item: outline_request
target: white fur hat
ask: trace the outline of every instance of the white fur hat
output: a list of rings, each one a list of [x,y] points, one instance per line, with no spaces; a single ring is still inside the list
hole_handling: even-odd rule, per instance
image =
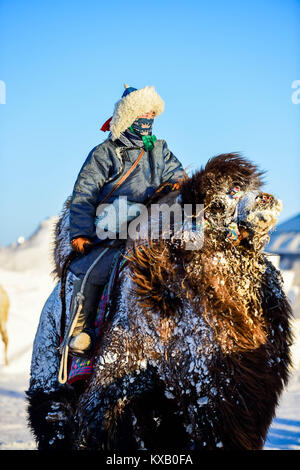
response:
[[[153,86],[147,86],[141,89],[132,88],[127,85],[124,85],[125,89],[124,93],[121,99],[116,103],[113,116],[110,123],[110,130],[112,134],[112,140],[118,139],[121,133],[125,131],[135,121],[137,117],[147,112],[154,111],[156,116],[160,115],[164,110],[164,102],[155,90]]]

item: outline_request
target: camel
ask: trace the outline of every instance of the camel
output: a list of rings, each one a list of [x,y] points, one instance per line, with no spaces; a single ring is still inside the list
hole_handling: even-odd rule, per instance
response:
[[[10,304],[9,302],[9,298],[6,292],[0,284],[0,331],[3,343],[4,343],[4,355],[5,365],[8,365],[8,358],[7,354],[8,342],[8,337],[6,325],[7,325],[9,308]]]
[[[27,393],[29,422],[40,449],[72,449],[118,451],[148,450],[153,451],[189,451],[206,449],[243,450],[262,449],[281,394],[288,381],[291,364],[290,348],[293,338],[290,323],[292,311],[284,291],[281,275],[264,252],[270,231],[275,225],[283,204],[272,195],[262,191],[262,172],[250,161],[236,153],[219,155],[210,159],[205,166],[181,183],[180,189],[161,197],[158,202],[170,205],[203,204],[204,218],[198,232],[185,227],[179,237],[161,238],[140,243],[129,242],[124,255],[127,261],[119,274],[106,313],[100,340],[96,348],[93,374],[86,380],[62,386],[57,381],[61,302],[61,279],[44,307],[35,341],[32,361],[30,386]],[[60,241],[56,246],[57,273],[62,273],[61,264],[68,251],[62,243],[68,232],[68,209],[67,204],[57,226],[56,239]],[[68,275],[65,288],[66,305],[69,309],[73,277]],[[199,236],[202,242],[193,249],[187,249],[187,244]]]

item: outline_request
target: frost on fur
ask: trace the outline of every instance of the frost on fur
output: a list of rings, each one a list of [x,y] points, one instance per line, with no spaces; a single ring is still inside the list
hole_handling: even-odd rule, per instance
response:
[[[281,275],[264,254],[264,247],[281,207],[280,201],[261,190],[261,174],[254,164],[236,154],[226,154],[212,158],[207,164],[181,185],[179,192],[167,196],[170,203],[204,204],[205,213],[204,244],[199,250],[184,250],[188,235],[185,231],[181,240],[159,240],[134,246],[114,288],[96,353],[94,373],[83,385],[78,401],[72,403],[72,413],[61,414],[66,402],[64,391],[56,387],[55,376],[58,321],[60,306],[58,287],[53,293],[44,308],[34,347],[30,396],[31,425],[39,442],[51,449],[50,441],[62,447],[64,441],[73,448],[86,450],[127,451],[145,449],[154,451],[216,449],[261,449],[284,386],[288,380],[291,363],[290,348],[292,337],[290,325],[291,309],[283,290]],[[232,223],[236,223],[237,237],[228,236]],[[67,279],[67,293],[73,279]],[[60,432],[59,422],[63,423],[64,433]],[[39,401],[44,405],[39,415]]]

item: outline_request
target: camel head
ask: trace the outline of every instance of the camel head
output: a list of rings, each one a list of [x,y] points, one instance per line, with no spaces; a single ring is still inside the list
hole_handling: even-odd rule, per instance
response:
[[[269,239],[269,231],[273,229],[282,208],[282,203],[272,195],[264,192],[261,188],[263,184],[262,177],[265,172],[259,171],[254,164],[236,153],[219,155],[209,160],[205,167],[196,172],[190,179],[185,181],[181,188],[181,200],[183,204],[203,204],[203,212],[205,223],[205,231],[204,236],[209,233],[220,248],[224,241],[226,249],[228,244],[240,245],[245,248],[257,251],[262,250]]]
[[[187,302],[197,315],[202,315],[214,331],[223,352],[228,352],[254,349],[265,343],[268,333],[268,327],[263,305],[264,290],[267,262],[262,251],[268,239],[268,233],[274,226],[281,209],[281,202],[272,195],[262,192],[262,172],[252,163],[238,154],[221,154],[211,159],[206,165],[189,178],[182,182],[177,198],[181,205],[202,205],[204,214],[203,243],[199,249],[185,250],[184,242],[160,241],[142,250],[137,249],[132,260],[132,275],[138,302],[148,311],[159,311],[164,316],[180,315],[180,310]]]

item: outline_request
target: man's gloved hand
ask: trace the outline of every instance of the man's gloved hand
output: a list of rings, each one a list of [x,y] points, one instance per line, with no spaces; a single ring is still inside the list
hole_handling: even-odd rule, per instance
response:
[[[71,243],[73,250],[79,253],[83,254],[88,246],[92,244],[91,240],[89,238],[83,237],[79,237],[71,241]]]
[[[173,191],[178,190],[179,190],[181,185],[180,182],[175,182],[172,186],[171,190]]]

